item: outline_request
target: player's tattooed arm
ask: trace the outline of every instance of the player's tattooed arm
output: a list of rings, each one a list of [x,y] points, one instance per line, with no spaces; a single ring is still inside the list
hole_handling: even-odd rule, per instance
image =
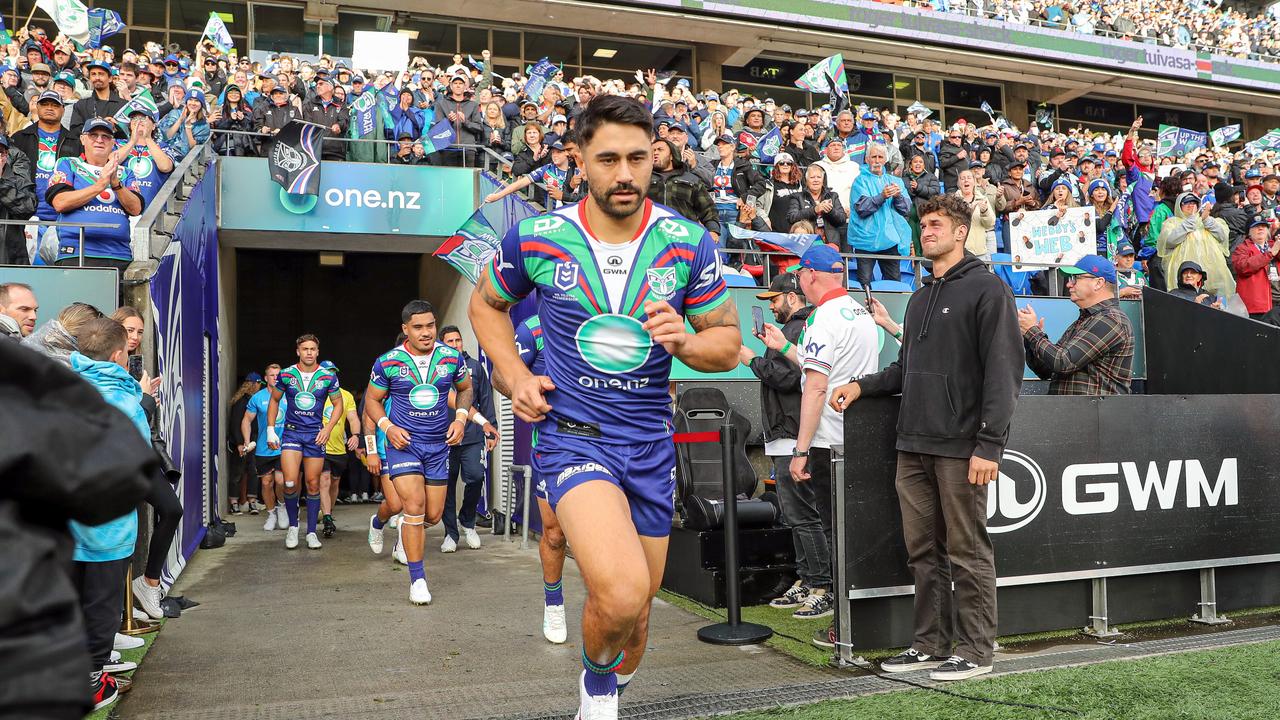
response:
[[[471,409],[474,399],[474,388],[470,378],[459,382],[455,384],[455,402],[454,407],[460,409]]]
[[[723,372],[731,370],[736,366],[741,340],[737,311],[733,303],[727,301],[703,313],[686,316],[695,333],[689,335],[685,326],[686,317],[681,316],[665,301],[647,304],[645,310],[649,318],[644,325],[654,341],[691,368],[700,372]]]
[[[495,368],[490,377],[491,384],[494,390],[503,395],[509,398],[511,397],[511,389],[509,384],[499,371]]]
[[[492,285],[490,281],[487,273],[482,273],[476,286],[474,295],[478,297],[487,305],[495,310],[505,313],[515,304],[500,295]]]
[[[715,327],[728,327],[740,333],[739,317],[736,305],[732,300],[727,300],[711,310],[701,314],[687,316],[690,324],[697,334]]]

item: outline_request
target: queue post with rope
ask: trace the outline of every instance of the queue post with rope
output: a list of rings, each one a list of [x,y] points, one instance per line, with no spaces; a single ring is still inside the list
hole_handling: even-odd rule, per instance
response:
[[[720,645],[744,645],[761,643],[773,635],[772,629],[764,625],[742,621],[739,579],[737,496],[735,484],[733,443],[735,431],[732,414],[726,413],[719,432],[685,433],[675,435],[675,443],[720,442],[721,448],[724,513],[725,580],[726,621],[705,626],[698,630],[698,638],[704,642]]]

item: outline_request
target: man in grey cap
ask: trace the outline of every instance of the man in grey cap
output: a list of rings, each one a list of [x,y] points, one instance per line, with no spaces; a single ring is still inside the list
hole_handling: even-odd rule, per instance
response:
[[[743,344],[739,354],[740,360],[760,381],[760,392],[766,454],[773,464],[777,492],[782,511],[782,522],[791,529],[798,579],[792,587],[770,603],[774,608],[791,609],[800,607],[811,589],[830,586],[829,552],[822,527],[813,482],[796,483],[789,470],[799,428],[801,393],[801,369],[783,353],[767,347],[762,357]],[[767,301],[786,341],[791,344],[798,343],[813,308],[807,304],[794,273],[787,272],[774,277],[767,290],[756,295],[757,299]],[[758,339],[762,336],[759,328],[752,328]]]

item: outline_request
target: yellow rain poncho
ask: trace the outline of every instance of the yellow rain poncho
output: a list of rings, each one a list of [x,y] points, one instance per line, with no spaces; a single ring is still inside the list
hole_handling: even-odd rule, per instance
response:
[[[1199,198],[1190,192],[1179,196],[1174,209],[1174,216],[1164,223],[1158,239],[1158,252],[1164,259],[1164,268],[1179,268],[1184,261],[1190,260],[1199,264],[1207,274],[1204,290],[1225,297],[1235,294],[1235,281],[1227,262],[1229,254],[1229,229],[1222,220],[1214,217],[1204,217],[1199,211],[1188,214],[1183,210],[1184,204],[1194,203],[1199,207]],[[1167,273],[1168,290],[1176,289],[1179,279],[1175,273]]]

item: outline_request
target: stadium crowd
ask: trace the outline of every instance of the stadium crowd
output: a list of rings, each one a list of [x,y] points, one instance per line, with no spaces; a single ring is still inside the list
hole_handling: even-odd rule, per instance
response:
[[[1029,24],[1085,34],[1092,34],[1255,60],[1274,62],[1280,60],[1280,41],[1276,38],[1280,23],[1273,9],[1264,14],[1254,14],[1226,6],[1219,0],[1197,0],[1193,2],[1175,2],[1166,0],[1150,3],[1127,0],[1106,3],[1070,2],[1059,0],[935,0],[931,2],[880,0],[887,3],[982,17],[1023,25]]]

